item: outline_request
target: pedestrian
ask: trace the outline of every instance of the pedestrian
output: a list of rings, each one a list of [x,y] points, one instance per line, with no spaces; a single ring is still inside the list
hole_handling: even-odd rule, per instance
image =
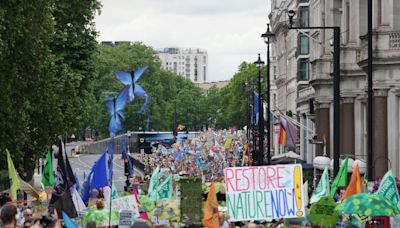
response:
[[[33,215],[31,208],[29,207],[25,207],[22,211],[23,216],[26,222],[27,220],[32,218],[32,213]]]
[[[3,226],[1,227],[6,228],[13,228],[17,227],[16,214],[17,216],[17,208],[14,204],[10,203],[6,203],[2,208],[1,211],[0,216]]]

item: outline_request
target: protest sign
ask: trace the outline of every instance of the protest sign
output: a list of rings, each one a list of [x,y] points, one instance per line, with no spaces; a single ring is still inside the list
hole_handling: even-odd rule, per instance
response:
[[[119,211],[124,210],[132,211],[133,215],[134,219],[135,218],[139,217],[139,212],[135,196],[131,195],[131,196],[122,197],[118,198],[112,200],[112,209],[115,210]],[[108,206],[109,204],[109,202],[104,205]]]
[[[121,210],[120,213],[119,226],[125,226],[130,227],[131,224],[132,226],[132,221],[134,217],[133,216],[133,212],[128,210]]]
[[[231,221],[262,220],[269,220],[281,218],[292,218],[305,216],[303,197],[302,178],[301,164],[294,164],[292,165],[260,166],[248,167],[229,167],[224,170],[227,205]]]
[[[400,210],[400,197],[398,192],[397,185],[395,178],[393,175],[391,170],[389,170],[384,176],[380,184],[379,188],[376,193],[377,194],[384,196],[386,199],[393,203],[393,205],[398,207]]]

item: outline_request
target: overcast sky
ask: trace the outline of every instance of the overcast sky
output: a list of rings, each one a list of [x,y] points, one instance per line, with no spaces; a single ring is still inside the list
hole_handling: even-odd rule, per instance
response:
[[[168,47],[195,48],[202,48],[208,52],[209,60],[209,74],[208,81],[229,80],[237,70],[239,65],[242,61],[253,62],[257,59],[257,53],[262,52],[265,59],[266,46],[260,36],[265,31],[270,7],[270,0],[101,0],[102,5],[101,14],[96,17],[96,26],[100,34],[99,41],[140,41],[157,49]]]

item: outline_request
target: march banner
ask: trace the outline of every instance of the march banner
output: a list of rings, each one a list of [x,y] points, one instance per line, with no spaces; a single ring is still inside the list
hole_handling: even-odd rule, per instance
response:
[[[224,170],[227,206],[231,221],[265,220],[270,221],[274,219],[285,218],[291,218],[304,217],[305,215],[302,181],[303,180],[301,164],[292,164],[290,165],[260,166],[248,167],[229,167]]]
[[[391,202],[400,209],[400,197],[398,192],[396,180],[391,170],[389,170],[384,176],[379,187],[379,188],[376,193],[377,194],[384,196],[385,198]]]

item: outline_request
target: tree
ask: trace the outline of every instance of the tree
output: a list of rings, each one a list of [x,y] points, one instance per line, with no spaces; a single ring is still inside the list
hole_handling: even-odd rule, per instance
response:
[[[97,72],[95,89],[97,113],[96,114],[95,128],[99,130],[103,137],[108,136],[107,128],[109,119],[104,103],[105,97],[111,95],[104,92],[111,91],[120,92],[124,85],[116,79],[114,74],[117,70],[121,70],[130,72],[146,65],[149,66],[138,82],[145,90],[150,98],[150,102],[147,109],[149,116],[150,125],[148,130],[170,131],[177,126],[173,126],[174,114],[174,103],[176,103],[177,114],[176,116],[177,124],[182,124],[193,129],[193,120],[199,120],[202,118],[199,111],[200,105],[204,97],[199,88],[192,82],[179,75],[161,69],[161,64],[154,50],[139,41],[132,43],[124,43],[113,46],[103,45],[98,46],[99,53],[96,57],[96,72]],[[125,112],[126,120],[124,124],[125,130],[137,131],[146,127],[147,116],[142,116],[137,112],[144,102],[142,98],[135,97],[134,101],[126,107]]]
[[[56,139],[58,135],[64,135],[80,125],[87,116],[86,101],[90,100],[90,83],[93,73],[92,57],[96,46],[94,27],[92,25],[93,16],[99,5],[96,0],[71,1],[49,0],[38,0],[34,1],[22,0],[3,0],[0,5],[0,68],[1,72],[0,81],[0,161],[4,165],[5,147],[12,152],[14,162],[22,165],[28,172],[32,171],[36,160],[44,155],[46,150]]]
[[[258,70],[254,64],[250,64],[243,62],[239,67],[239,71],[234,75],[229,84],[220,90],[211,90],[207,97],[207,103],[206,107],[212,107],[213,110],[208,110],[207,116],[210,116],[214,121],[216,128],[227,128],[234,126],[241,128],[247,124],[247,97],[249,92],[246,89],[245,83],[250,81],[257,82],[258,76]],[[265,88],[262,88],[262,93],[265,94]],[[265,87],[265,83],[261,83],[263,87]],[[263,68],[261,72],[265,72]],[[266,77],[264,73],[263,78]]]

